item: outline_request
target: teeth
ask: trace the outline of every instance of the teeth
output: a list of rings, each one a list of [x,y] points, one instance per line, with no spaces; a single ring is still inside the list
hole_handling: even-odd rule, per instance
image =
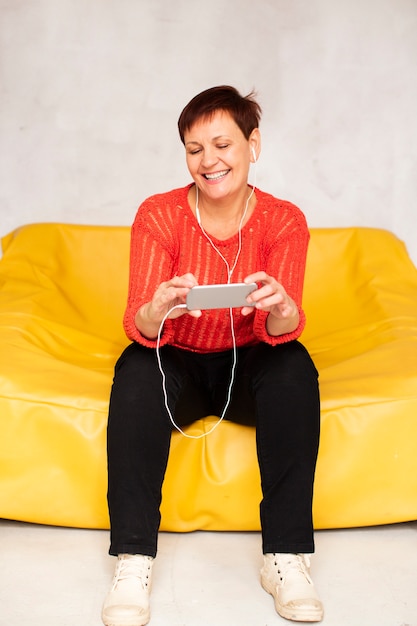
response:
[[[228,173],[229,170],[224,170],[224,171],[212,174],[207,174],[203,175],[209,180],[215,180],[220,178],[224,176]]]

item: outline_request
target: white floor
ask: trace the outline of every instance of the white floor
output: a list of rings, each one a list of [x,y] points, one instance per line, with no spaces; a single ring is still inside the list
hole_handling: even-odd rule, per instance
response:
[[[48,527],[2,521],[0,525],[0,625],[8,626],[100,626],[101,605],[113,574],[115,558],[107,556],[108,532]],[[259,533],[218,533],[198,532],[189,534],[160,534],[159,554],[154,567],[151,626],[268,626],[290,624],[275,613],[272,598],[260,588],[258,572],[261,564]],[[316,532],[316,553],[312,561],[312,573],[325,607],[324,626],[417,626],[417,522],[373,528]]]

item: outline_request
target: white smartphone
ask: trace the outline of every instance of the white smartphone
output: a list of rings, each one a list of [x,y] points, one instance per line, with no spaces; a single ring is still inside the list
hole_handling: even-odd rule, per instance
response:
[[[254,306],[254,303],[248,303],[246,299],[251,292],[257,289],[257,283],[252,283],[248,284],[242,283],[233,283],[229,284],[216,284],[212,285],[196,286],[191,289],[187,295],[186,300],[187,310],[208,309],[231,308],[247,306]]]

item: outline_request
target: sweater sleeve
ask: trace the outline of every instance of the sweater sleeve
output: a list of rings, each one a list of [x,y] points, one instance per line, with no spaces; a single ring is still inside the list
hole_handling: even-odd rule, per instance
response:
[[[150,198],[142,204],[137,213],[131,231],[129,279],[128,298],[123,321],[124,330],[128,338],[148,347],[155,347],[156,341],[150,340],[142,335],[135,324],[135,316],[140,307],[151,300],[158,286],[172,275],[175,254],[172,238],[168,234],[166,221],[161,220],[162,228],[153,226],[158,223],[152,217],[157,203],[157,198]],[[161,346],[172,341],[173,333],[172,320],[166,320],[161,338]]]
[[[301,335],[306,323],[306,318],[302,306],[302,299],[306,262],[307,249],[310,236],[304,214],[296,206],[285,202],[287,215],[285,221],[285,227],[277,232],[273,227],[270,231],[274,235],[266,242],[264,263],[265,270],[268,274],[275,277],[284,287],[289,296],[295,301],[299,312],[299,324],[293,332],[277,336],[269,335],[266,328],[266,322],[269,312],[261,311],[255,311],[253,330],[258,340],[273,345],[285,343],[296,339]]]

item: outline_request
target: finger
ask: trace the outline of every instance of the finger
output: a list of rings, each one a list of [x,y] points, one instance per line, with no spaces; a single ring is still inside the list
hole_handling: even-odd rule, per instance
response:
[[[253,313],[255,309],[255,307],[251,306],[246,306],[241,308],[241,313],[243,316],[247,316]]]
[[[195,285],[194,284],[192,280],[188,279],[184,276],[178,277],[180,276],[174,276],[169,282],[168,280],[167,286],[172,287],[179,288],[177,287],[190,288]]]
[[[266,272],[263,271],[259,271],[254,273],[247,276],[243,281],[247,284],[254,282],[262,282],[266,281],[269,277]]]
[[[269,295],[262,298],[255,303],[255,308],[266,309],[272,309],[272,307],[277,307],[282,308],[285,304],[285,299],[281,293],[273,293]]]
[[[190,272],[189,272],[185,274],[181,277],[183,278],[187,281],[191,282],[193,286],[197,285],[198,283],[198,282],[195,276]]]
[[[277,284],[267,283],[269,284],[263,284],[263,286],[251,293],[248,297],[248,301],[254,303],[255,305],[261,303],[265,305],[264,301],[278,294]],[[270,302],[267,303],[270,304]]]
[[[175,283],[172,283],[177,286],[184,287],[186,287],[190,289],[198,284],[198,282],[194,275],[191,273],[187,273],[179,277],[174,277],[175,279]]]

